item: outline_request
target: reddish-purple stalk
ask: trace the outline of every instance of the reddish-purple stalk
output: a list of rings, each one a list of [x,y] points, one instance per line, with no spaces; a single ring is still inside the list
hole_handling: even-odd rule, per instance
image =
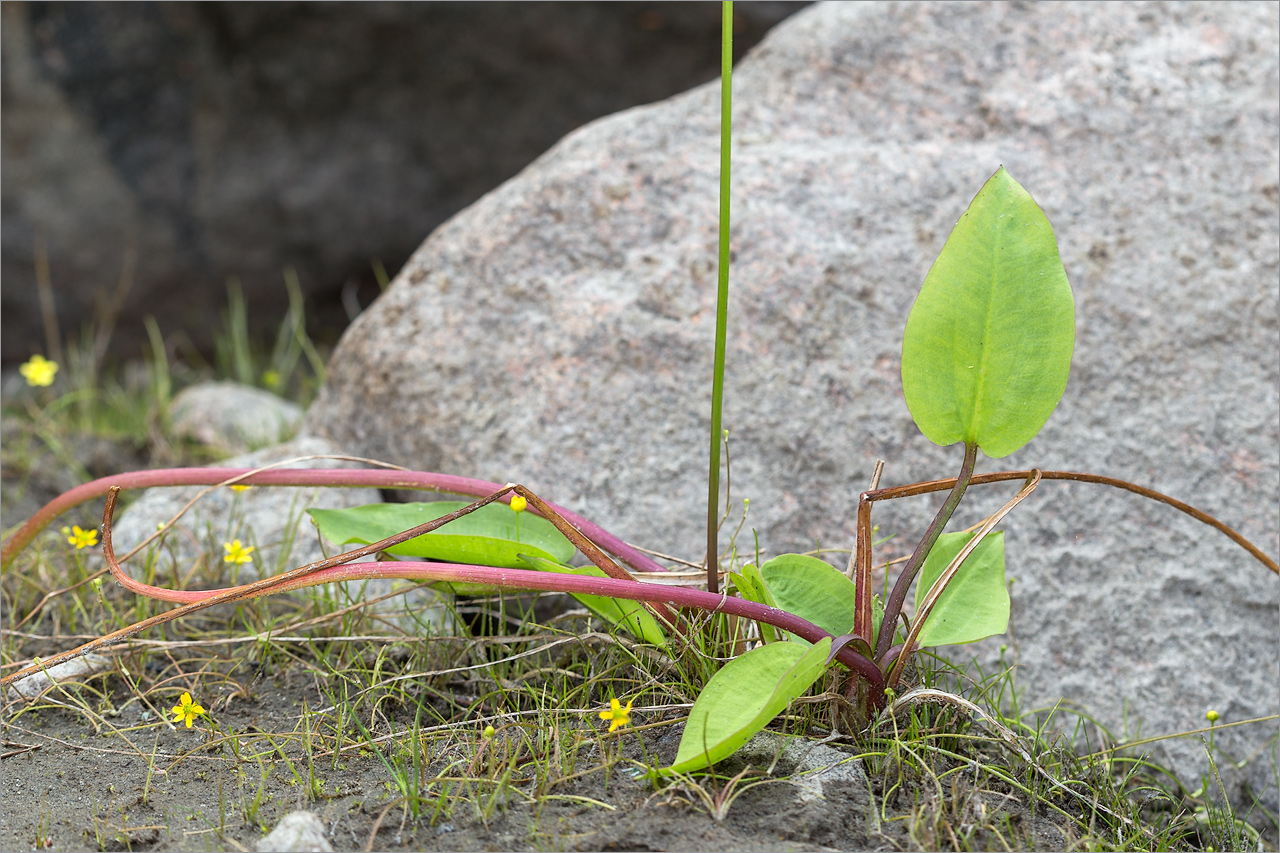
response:
[[[407,470],[327,469],[176,468],[129,472],[100,478],[69,490],[45,505],[5,542],[0,552],[0,567],[7,568],[16,555],[43,529],[64,512],[88,501],[105,496],[113,486],[123,489],[194,485],[211,486],[230,481],[243,485],[284,486],[366,487],[427,491],[481,497],[502,489],[502,485],[465,477]],[[663,566],[597,525],[558,505],[548,504],[586,537],[620,559],[633,570],[642,572],[667,571]]]
[[[403,561],[344,564],[340,563],[374,553],[396,540],[410,538],[427,527],[433,529],[484,504],[503,499],[513,488],[527,497],[536,498],[521,486],[501,487],[475,504],[386,540],[273,577],[239,587],[205,593],[205,597],[111,633],[83,645],[27,667],[0,680],[4,686],[81,655],[117,644],[149,628],[221,603],[240,601],[337,581],[400,578],[423,581],[480,583],[504,588],[579,593],[649,602],[664,610],[667,603],[714,612],[724,612],[767,623],[815,643],[831,635],[815,625],[784,610],[705,591],[611,578],[599,578],[469,565]],[[883,694],[883,676],[872,661],[851,650],[844,650],[835,658],[867,679],[879,695]],[[118,579],[126,577],[114,559],[110,531],[118,487],[110,487],[104,514],[104,555]],[[129,586],[145,594],[170,592],[134,583]]]
[[[830,633],[787,611],[739,598],[697,589],[633,581],[471,565],[402,561],[349,564],[322,570],[294,581],[271,588],[272,593],[338,581],[395,578],[423,581],[486,584],[504,588],[585,594],[689,607],[712,613],[722,612],[769,624],[814,643],[832,637]],[[883,693],[883,677],[878,667],[865,657],[850,649],[834,658],[867,679],[878,693]]]
[[[814,642],[830,634],[790,613],[743,600],[696,590],[650,585],[628,580],[588,578],[487,567],[402,562],[338,567],[341,557],[239,588],[226,590],[143,621],[0,679],[5,685],[94,649],[114,645],[148,628],[217,604],[314,584],[361,577],[396,577],[479,582],[515,588],[586,592],[653,603],[662,602],[736,614],[770,624]],[[201,468],[133,472],[95,480],[69,491],[48,503],[5,543],[0,556],[5,567],[49,523],[64,511],[117,488],[188,485],[216,485],[234,480],[249,485],[308,486],[366,486],[430,490],[478,496],[490,493],[481,503],[508,499],[505,486],[455,476],[402,470],[332,469],[223,469]],[[1280,566],[1237,532],[1200,510],[1162,494],[1119,479],[1076,472],[1042,471],[1043,479],[1071,480],[1112,486],[1166,503],[1223,532],[1275,573],[1280,574]],[[865,492],[860,496],[858,518],[858,585],[869,585],[870,502],[954,488],[959,477]],[[548,511],[559,512],[578,533],[585,534],[639,571],[664,571],[662,566],[599,527],[566,510],[547,504]],[[871,689],[868,699],[878,707],[883,701],[883,677],[878,667],[855,649],[864,643],[841,643],[834,657],[864,677]],[[972,485],[1024,478],[1032,472],[1016,471],[972,476]],[[357,573],[335,576],[334,571]]]

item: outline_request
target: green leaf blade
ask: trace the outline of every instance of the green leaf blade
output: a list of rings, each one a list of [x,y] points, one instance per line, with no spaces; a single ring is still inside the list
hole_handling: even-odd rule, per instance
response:
[[[663,775],[699,770],[730,756],[765,726],[792,701],[802,695],[827,669],[826,661],[831,645],[831,637],[811,646],[794,642],[778,642],[760,646],[730,662],[709,680],[692,708],[673,766],[657,771]]]
[[[1006,584],[1003,532],[994,532],[987,535],[960,568],[934,606],[918,638],[920,647],[970,643],[1005,632],[1008,628],[1010,601]],[[975,533],[950,533],[941,535],[926,559],[917,582],[915,599],[917,613],[934,584],[961,550],[973,537]]]
[[[836,637],[852,631],[856,602],[856,588],[852,581],[826,562],[811,556],[796,554],[785,554],[767,561],[760,568],[760,574],[773,600],[771,604],[810,622]]]
[[[507,568],[525,568],[520,554],[529,554],[558,563],[570,561],[575,550],[572,544],[546,520],[526,513],[517,514],[503,504],[489,504],[432,532],[416,537],[389,549],[394,555]],[[353,543],[370,544],[442,516],[468,505],[464,502],[443,501],[437,502],[394,504],[374,504],[340,510],[308,509],[322,536],[339,545]]]
[[[1001,167],[984,185],[955,226],[926,277],[908,319],[903,340],[902,377],[907,406],[921,431],[933,442],[944,446],[961,441],[978,444],[988,456],[999,459],[1022,447],[1038,433],[1065,392],[1074,344],[1074,302],[1052,228],[1034,199]]]

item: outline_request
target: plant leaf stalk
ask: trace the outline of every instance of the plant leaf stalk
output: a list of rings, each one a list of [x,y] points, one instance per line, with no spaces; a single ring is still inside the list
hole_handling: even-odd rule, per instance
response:
[[[480,497],[502,488],[500,484],[458,476],[409,470],[380,463],[386,470],[354,469],[281,469],[277,466],[317,457],[301,457],[261,468],[175,468],[125,472],[84,483],[49,501],[5,541],[0,551],[0,567],[7,569],[17,555],[45,528],[64,513],[91,500],[104,497],[112,486],[130,489],[200,485],[217,486],[242,483],[246,485],[292,487],[367,487],[426,491]],[[1273,573],[1280,574],[1280,565],[1240,533],[1207,513],[1170,496],[1122,479],[1083,472],[1049,470],[1040,472],[1043,480],[1060,480],[1104,485],[1133,493],[1170,506],[1223,533]],[[667,569],[616,536],[575,513],[554,504],[549,504],[578,530],[637,572],[663,572]],[[921,495],[953,488],[957,477],[866,491],[859,496],[860,504]],[[969,485],[982,485],[1028,478],[1032,471],[1016,470],[973,475]],[[866,537],[859,533],[860,540],[870,541],[868,524]]]
[[[433,531],[491,502],[498,501],[509,502],[509,492],[521,495],[570,540],[573,545],[610,577],[630,581],[632,576],[572,525],[548,503],[523,486],[508,483],[477,502],[374,543],[256,582],[235,587],[206,590],[174,590],[145,584],[130,577],[115,558],[111,524],[120,487],[111,487],[107,494],[102,530],[104,555],[113,578],[131,592],[162,600],[178,603],[190,603],[240,590],[255,593],[266,590],[273,593],[294,587],[288,585],[293,579],[378,553],[416,537]],[[674,628],[678,625],[674,616],[662,603],[649,605],[654,615]]]
[[[221,603],[235,602],[337,581],[377,578],[401,578],[422,581],[470,582],[523,590],[535,589],[583,593],[648,602],[660,613],[667,613],[667,603],[710,611],[721,611],[770,624],[815,643],[831,634],[786,611],[737,598],[691,589],[644,583],[629,579],[584,577],[524,570],[453,564],[403,561],[346,564],[350,561],[370,555],[437,528],[514,492],[534,501],[535,496],[521,485],[508,485],[472,504],[384,540],[262,580],[232,588],[202,593],[203,597],[22,669],[0,681],[4,686],[86,653],[116,645],[149,628]],[[103,518],[103,553],[116,579],[128,579],[116,560],[110,532],[119,488],[112,488],[108,493]],[[850,649],[836,659],[863,676],[883,694],[883,677],[874,663]],[[152,590],[163,595],[175,592],[140,584],[129,579],[129,587],[152,596]]]
[[[708,478],[706,571],[708,592],[718,592],[718,506],[722,409],[727,328],[728,279],[730,254],[730,171],[732,36],[733,13],[731,0],[722,1],[722,64],[719,202],[719,243],[717,303],[710,436],[710,457]]]
[[[37,534],[63,513],[83,503],[105,496],[114,485],[124,489],[138,489],[162,486],[219,486],[235,484],[262,486],[285,486],[366,487],[428,491],[476,497],[483,497],[503,488],[502,484],[458,476],[393,468],[381,470],[357,469],[284,469],[279,466],[318,457],[299,457],[259,468],[178,468],[128,472],[97,479],[69,490],[46,504],[5,541],[0,551],[0,567],[6,568]],[[592,542],[621,559],[632,570],[643,572],[666,572],[665,567],[592,522],[558,505],[546,503]]]
[[[966,442],[964,458],[959,475],[955,480],[950,493],[940,508],[900,574],[887,600],[875,651],[876,662],[882,662],[890,648],[895,632],[893,628],[898,620],[909,589],[930,551],[943,531],[963,496],[973,475],[978,449],[977,444]],[[865,496],[860,501],[857,532],[859,561],[857,585],[870,587],[870,501],[865,501],[867,508],[864,516],[862,509]],[[866,626],[870,626],[870,602],[868,598]],[[864,636],[869,640],[870,634]]]
[[[981,543],[986,536],[1014,507],[1028,496],[1042,480],[1041,472],[1034,470],[1018,493],[987,520],[971,539],[965,545],[935,582],[922,603],[912,622],[911,628],[903,644],[899,647],[895,660],[886,677],[886,685],[891,688],[895,687],[909,657],[913,651],[919,636],[937,602],[963,563]]]

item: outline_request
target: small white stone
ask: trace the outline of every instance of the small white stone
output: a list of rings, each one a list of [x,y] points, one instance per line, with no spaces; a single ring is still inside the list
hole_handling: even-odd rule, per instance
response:
[[[55,683],[59,684],[71,681],[80,681],[109,670],[114,666],[113,660],[106,656],[95,654],[88,654],[48,668],[42,672],[34,674],[11,685],[6,691],[7,699],[12,700],[20,698],[34,698],[42,693]]]
[[[261,853],[302,853],[306,851],[320,851],[327,853],[333,849],[327,839],[323,822],[315,813],[303,810],[290,812],[282,818],[273,830],[259,841],[255,849]]]

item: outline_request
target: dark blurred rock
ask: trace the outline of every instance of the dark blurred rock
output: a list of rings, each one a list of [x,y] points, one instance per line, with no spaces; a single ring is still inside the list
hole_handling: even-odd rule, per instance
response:
[[[719,9],[712,3],[421,3],[85,4],[9,3],[3,4],[2,255],[3,356],[8,361],[45,348],[35,275],[37,242],[45,243],[62,332],[78,331],[132,263],[131,283],[116,340],[117,352],[132,356],[143,339],[141,317],[154,313],[166,335],[181,330],[205,347],[218,327],[229,276],[240,277],[255,321],[271,328],[287,305],[282,270],[293,266],[334,336],[347,323],[340,294],[367,304],[378,293],[370,263],[377,258],[393,273],[434,226],[512,175],[571,129],[602,115],[674,94],[717,75],[719,58]],[[743,51],[802,3],[742,3],[737,46]]]

